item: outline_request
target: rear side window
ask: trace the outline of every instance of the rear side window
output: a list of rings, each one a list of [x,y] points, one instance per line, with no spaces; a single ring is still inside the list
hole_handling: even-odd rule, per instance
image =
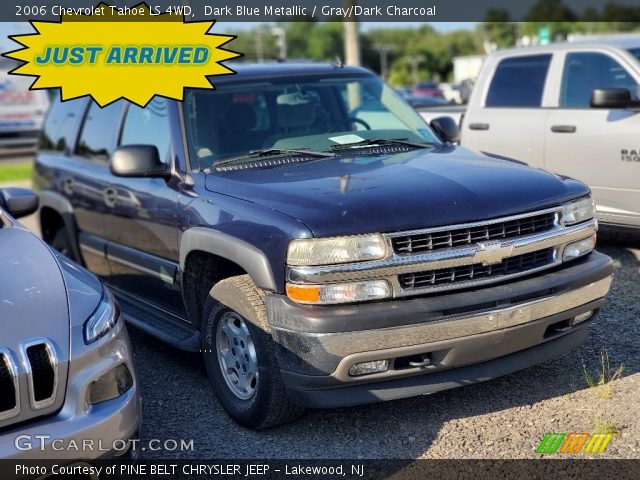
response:
[[[491,83],[486,100],[486,107],[537,107],[541,106],[545,82],[551,59],[551,54],[506,58],[499,63]]]
[[[120,144],[123,145],[152,145],[157,147],[161,160],[166,161],[169,155],[170,135],[170,128],[168,106],[167,100],[163,98],[155,97],[144,109],[134,104],[130,104],[128,108],[124,123]]]
[[[116,102],[102,108],[95,103],[92,103],[89,108],[76,149],[76,154],[90,158],[107,159],[111,154],[116,144],[118,127],[120,119],[122,106],[122,102]]]
[[[86,108],[86,99],[64,101],[56,100],[52,105],[50,111],[47,116],[40,138],[39,147],[42,150],[49,150],[65,152],[74,145],[77,133],[77,129],[79,125]]]
[[[628,89],[634,99],[638,99],[638,85],[632,76],[615,60],[606,54],[595,52],[577,52],[568,54],[565,61],[560,102],[560,107],[575,108],[589,108],[591,95],[594,89],[623,88]]]

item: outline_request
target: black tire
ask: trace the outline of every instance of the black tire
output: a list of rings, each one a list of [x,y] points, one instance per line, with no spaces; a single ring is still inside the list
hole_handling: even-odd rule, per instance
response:
[[[52,248],[73,261],[77,261],[74,254],[68,234],[65,228],[63,227],[57,230],[51,242],[51,246]]]
[[[204,311],[202,326],[202,348],[205,364],[209,378],[218,399],[231,418],[244,427],[259,430],[280,425],[291,421],[300,416],[304,409],[290,400],[281,376],[266,310],[263,300],[264,292],[257,288],[248,275],[243,275],[226,279],[215,285],[210,292]],[[248,399],[239,398],[228,385],[221,368],[216,342],[219,322],[224,318],[229,316],[229,312],[235,312],[244,320],[250,335],[257,359],[258,379],[253,396]]]

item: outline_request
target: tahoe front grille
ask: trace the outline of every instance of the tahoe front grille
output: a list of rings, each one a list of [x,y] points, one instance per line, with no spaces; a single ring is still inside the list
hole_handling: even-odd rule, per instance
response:
[[[436,270],[429,270],[420,272],[403,274],[399,275],[399,283],[403,289],[409,289],[448,285],[453,285],[480,279],[493,278],[497,280],[501,277],[520,273],[546,266],[554,262],[554,247],[507,258],[500,263],[489,265],[484,265],[480,263]]]
[[[556,222],[556,212],[547,212],[536,215],[492,223],[438,231],[407,233],[406,235],[392,236],[391,241],[396,254],[407,254],[431,251],[467,245],[490,240],[510,239],[547,231],[552,229]]]

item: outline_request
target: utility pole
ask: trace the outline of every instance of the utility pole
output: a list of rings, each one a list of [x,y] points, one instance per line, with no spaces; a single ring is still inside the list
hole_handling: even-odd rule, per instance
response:
[[[256,54],[256,58],[259,63],[263,63],[264,59],[263,47],[262,30],[260,26],[254,29],[255,48]]]
[[[416,56],[411,56],[406,59],[409,63],[411,67],[412,75],[413,79],[413,83],[416,84],[419,82],[419,76],[418,69],[420,64],[423,60],[423,56],[414,55]]]
[[[379,53],[380,59],[380,68],[381,76],[384,80],[388,80],[388,56],[389,52],[393,51],[394,49],[393,45],[389,44],[374,44],[372,48]]]
[[[359,38],[358,31],[358,22],[354,19],[350,19],[344,23],[344,56],[345,54],[344,64],[357,66],[361,66],[361,59]],[[348,9],[351,7],[356,5],[357,1],[355,0],[343,0],[343,6]]]
[[[272,27],[271,32],[276,38],[276,44],[279,48],[279,60],[284,62],[287,58],[287,45],[286,32],[284,28],[280,27]]]

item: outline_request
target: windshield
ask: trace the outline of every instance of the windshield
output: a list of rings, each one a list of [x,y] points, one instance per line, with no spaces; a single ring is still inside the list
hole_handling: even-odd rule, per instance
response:
[[[274,149],[309,149],[315,151],[329,151],[335,146],[375,139],[399,139],[419,143],[441,143],[424,121],[400,96],[378,78],[372,75],[352,76],[334,76],[284,78],[216,85],[216,90],[189,90],[186,95],[184,111],[191,165],[193,169],[206,169],[225,159],[241,156],[257,150]]]
[[[640,48],[636,48],[634,49],[630,49],[629,52],[633,55],[640,61]]]

